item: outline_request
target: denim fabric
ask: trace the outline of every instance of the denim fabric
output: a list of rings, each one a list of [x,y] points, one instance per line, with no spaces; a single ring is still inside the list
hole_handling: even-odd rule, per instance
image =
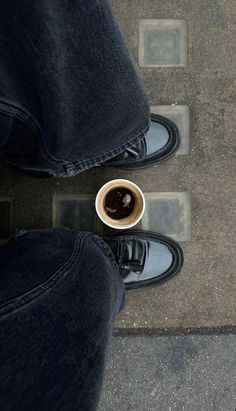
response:
[[[49,229],[21,232],[0,249],[0,361],[1,365],[0,378],[0,411],[90,411],[97,410],[99,400],[108,345],[114,322],[123,302],[124,294],[124,287],[111,251],[103,241],[91,233]]]
[[[113,14],[108,0],[8,0],[0,3],[0,154],[7,161],[26,170],[44,171],[56,176],[69,176],[99,164],[120,153],[140,140],[148,132],[149,122],[149,105],[135,68]]]

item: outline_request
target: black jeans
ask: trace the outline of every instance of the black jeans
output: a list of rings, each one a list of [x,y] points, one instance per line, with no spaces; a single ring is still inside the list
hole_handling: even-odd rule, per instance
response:
[[[55,176],[70,176],[89,168],[100,164],[138,142],[147,132],[149,125],[149,105],[137,74],[107,0],[3,0],[0,4],[0,156],[10,163],[27,171],[45,172]],[[101,387],[107,349],[115,318],[123,302],[124,290],[114,258],[106,244],[92,234],[71,232],[67,230],[44,230],[20,233],[5,246],[0,247],[0,328],[1,336],[0,411],[92,411],[97,409]]]
[[[89,168],[100,164],[138,142],[147,132],[149,125],[149,107],[146,96],[110,7],[108,0],[3,0],[0,5],[0,156],[14,165],[26,170],[48,173],[55,176],[70,176]]]
[[[114,321],[123,303],[124,295],[124,288],[114,257],[106,243],[96,236],[85,232],[78,233],[70,230],[55,230],[51,229],[20,232],[5,245],[0,247],[0,265],[1,269],[0,284],[0,411],[92,411],[97,410],[102,383],[106,355]]]

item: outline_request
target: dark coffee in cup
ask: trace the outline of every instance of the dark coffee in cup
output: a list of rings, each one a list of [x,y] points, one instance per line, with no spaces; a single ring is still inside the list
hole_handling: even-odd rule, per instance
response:
[[[122,229],[130,228],[137,224],[141,219],[145,209],[145,199],[143,194],[139,187],[134,183],[128,180],[122,179],[115,179],[117,180],[112,180],[105,184],[99,191],[96,197],[95,205],[98,216],[105,224],[113,228]]]
[[[117,220],[123,219],[128,217],[133,211],[135,204],[135,199],[134,195],[131,190],[125,187],[118,187],[112,189],[106,194],[104,202],[104,207],[107,215],[111,218]]]

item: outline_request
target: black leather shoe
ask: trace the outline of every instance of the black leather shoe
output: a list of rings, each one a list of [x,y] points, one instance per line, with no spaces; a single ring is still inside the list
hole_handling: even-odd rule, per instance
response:
[[[114,254],[119,267],[121,277],[122,277],[127,290],[140,288],[150,285],[157,285],[172,278],[179,273],[182,267],[184,259],[182,250],[178,243],[166,236],[156,233],[148,231],[133,230],[131,231],[124,231],[113,237],[108,237],[104,238]]]
[[[162,116],[154,114],[151,114],[151,125],[149,130],[145,137],[136,145],[126,150],[119,155],[102,164],[101,165],[118,167],[124,169],[140,169],[150,167],[167,160],[175,154],[180,145],[180,135],[177,126],[170,120]]]

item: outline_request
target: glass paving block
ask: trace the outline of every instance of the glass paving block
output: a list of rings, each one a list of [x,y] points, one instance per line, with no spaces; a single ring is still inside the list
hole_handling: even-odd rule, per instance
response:
[[[187,25],[185,20],[158,20],[141,20],[139,26],[139,63],[141,67],[166,67],[177,66],[182,67],[187,65]]]
[[[146,203],[146,210],[143,218],[141,222],[141,229],[155,231],[169,236],[178,241],[187,241],[191,240],[191,205],[189,193],[185,192],[166,192],[164,193],[145,193]]]
[[[176,154],[179,155],[186,155],[190,153],[190,111],[188,105],[174,105],[169,105],[151,106],[151,112],[155,114],[159,114],[165,116],[176,124],[179,129],[181,137],[181,144],[179,149]]]
[[[3,197],[5,198],[0,198],[0,241],[8,238],[10,234],[10,215],[11,203],[10,199]]]
[[[53,203],[53,227],[61,228],[65,227],[78,230],[79,231],[89,231],[99,235],[103,235],[103,224],[97,216],[95,208],[95,195],[80,194],[76,195],[58,195],[54,196]]]
[[[191,207],[189,194],[185,192],[181,193],[175,192],[170,193],[144,193],[146,201],[146,210],[142,219],[136,228],[146,230],[156,231],[169,236],[178,241],[187,241],[191,239]],[[108,236],[116,234],[118,230],[112,229],[103,224],[97,216],[95,208],[95,195],[79,194],[74,195],[55,195],[53,201],[53,227],[60,228],[66,227],[80,231],[89,231],[102,236]]]

